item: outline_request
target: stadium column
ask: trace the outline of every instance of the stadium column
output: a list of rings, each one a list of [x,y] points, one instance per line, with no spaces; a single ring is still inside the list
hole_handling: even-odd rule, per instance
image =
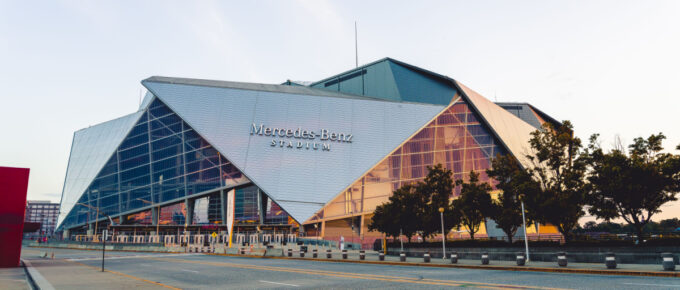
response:
[[[152,224],[153,226],[157,226],[159,221],[159,213],[160,215],[159,209],[157,206],[153,206],[151,210],[152,216]],[[157,232],[154,234],[158,234]]]
[[[322,221],[321,224],[321,232],[320,237],[323,239],[325,236],[325,221]]]
[[[185,198],[186,210],[187,214],[185,222],[186,225],[190,225],[193,224],[194,211],[194,207],[195,199],[191,199],[187,198],[186,200]]]
[[[227,225],[227,219],[226,215],[227,211],[227,195],[225,190],[223,189],[224,190],[220,190],[220,210],[222,222],[223,225]]]
[[[258,190],[257,198],[258,198],[257,202],[258,206],[259,219],[259,223],[260,225],[264,224],[264,219],[266,208],[266,206],[264,206],[264,202],[266,201],[266,197],[262,191],[261,191],[258,186],[257,192]]]

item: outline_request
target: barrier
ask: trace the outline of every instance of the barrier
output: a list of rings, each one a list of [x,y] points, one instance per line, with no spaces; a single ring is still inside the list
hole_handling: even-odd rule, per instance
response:
[[[405,262],[406,260],[406,253],[403,251],[401,251],[400,254],[400,260],[401,262]]]
[[[127,243],[128,241],[128,236],[126,235],[119,235],[118,237],[117,235],[116,242],[121,243]]]
[[[209,244],[213,245],[217,243],[219,243],[219,236],[217,236],[217,235],[213,237],[214,236],[210,235],[209,234],[208,239]]]
[[[251,234],[249,237],[249,243],[252,245],[258,244],[258,242],[259,238],[257,234]]]
[[[240,245],[243,245],[241,244],[245,243],[245,234],[237,234],[236,237],[236,243]]]
[[[489,256],[487,252],[483,252],[481,255],[481,263],[484,265],[488,265],[489,263]]]
[[[458,261],[458,253],[454,251],[455,252],[452,252],[450,257],[451,261],[452,264],[456,264]]]
[[[297,241],[297,236],[294,234],[288,234],[287,238],[287,242],[290,243],[296,243]]]
[[[149,243],[160,243],[160,236],[158,235],[153,235],[149,236],[149,240],[148,238]]]
[[[184,245],[188,245],[190,240],[190,236],[187,234],[185,234],[180,236],[180,243]]]
[[[557,255],[557,261],[559,266],[562,267],[566,267],[567,265],[567,256],[565,252],[559,252]]]
[[[615,269],[617,266],[615,253],[610,252],[606,254],[605,260],[605,264],[608,270],[609,269]]]
[[[385,255],[383,251],[379,252],[379,259],[380,261],[384,261],[385,259]]]
[[[327,249],[326,256],[328,259],[332,258],[332,253],[331,249]]]
[[[272,235],[270,234],[263,234],[262,237],[262,242],[264,243],[266,242],[271,243],[272,239]]]
[[[519,266],[524,266],[526,262],[526,257],[524,252],[517,252],[516,255],[516,264]]]
[[[667,271],[674,271],[675,269],[674,255],[671,253],[661,253],[662,261],[662,265],[664,270]]]
[[[174,245],[175,243],[175,236],[173,235],[165,235],[164,238],[164,243],[166,246],[169,245]]]
[[[284,235],[282,234],[275,234],[274,237],[274,242],[278,244],[282,244],[284,240]]]
[[[431,260],[430,254],[431,253],[428,252],[424,253],[423,258],[425,260],[422,260],[426,263],[429,263]]]
[[[204,244],[205,239],[205,235],[201,235],[203,234],[199,235],[194,235],[194,237],[193,244],[203,246]]]
[[[365,260],[365,251],[363,250],[361,250],[359,254],[360,261],[361,260]]]
[[[145,236],[138,235],[134,235],[133,238],[132,242],[135,243],[144,243]]]

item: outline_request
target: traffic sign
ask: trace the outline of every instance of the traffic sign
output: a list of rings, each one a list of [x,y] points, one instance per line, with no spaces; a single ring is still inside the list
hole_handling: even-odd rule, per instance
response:
[[[214,238],[216,238],[218,236],[217,233],[213,232],[211,236]]]

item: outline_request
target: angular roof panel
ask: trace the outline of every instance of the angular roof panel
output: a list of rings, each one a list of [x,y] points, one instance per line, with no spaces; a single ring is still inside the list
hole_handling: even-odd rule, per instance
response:
[[[86,189],[90,184],[137,121],[144,112],[140,111],[125,116],[80,130],[74,133],[74,135],[61,201],[61,207],[57,225],[60,225],[62,221],[70,211]]]
[[[257,90],[237,83],[174,79],[172,83],[152,78],[142,82],[148,89],[165,103],[228,159],[252,181],[298,221],[304,221],[347,186],[445,108],[439,105],[393,102],[297,86],[256,85]],[[328,142],[331,146],[330,151],[307,149],[306,140],[291,138],[275,138],[293,142],[293,148],[270,146],[273,138],[249,134],[253,124],[274,128],[313,130],[318,134],[322,129],[352,135],[352,143]],[[298,149],[298,141],[302,142],[302,148]],[[322,142],[317,138],[311,142]]]
[[[472,105],[475,108],[505,146],[523,165],[527,166],[530,164],[526,156],[530,151],[529,142],[531,134],[537,129],[506,110],[485,98],[479,94],[459,82],[456,82]]]

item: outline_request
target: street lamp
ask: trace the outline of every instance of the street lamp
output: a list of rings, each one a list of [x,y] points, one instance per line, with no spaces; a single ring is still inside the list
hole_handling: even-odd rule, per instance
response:
[[[445,242],[446,236],[445,232],[443,216],[444,209],[445,208],[441,207],[439,209],[441,221],[442,233],[442,241],[443,257],[441,257],[445,260],[446,259]]]
[[[521,206],[523,222],[524,235],[525,245],[526,261],[529,262],[529,252],[527,235],[526,222],[524,206],[523,199],[524,201],[524,194],[520,194],[519,197],[520,203],[521,201]]]
[[[102,240],[103,245],[102,250],[102,262],[101,271],[104,272],[105,256],[105,248],[106,236],[108,233],[108,231],[103,231]],[[87,207],[91,209],[95,209],[97,212],[97,216],[99,216],[99,207],[95,208],[89,205],[82,203],[78,203],[76,204],[81,205]],[[106,216],[109,220],[109,227],[114,224],[112,219],[109,215],[105,214],[102,215]],[[95,236],[96,234],[96,227],[95,229]]]

